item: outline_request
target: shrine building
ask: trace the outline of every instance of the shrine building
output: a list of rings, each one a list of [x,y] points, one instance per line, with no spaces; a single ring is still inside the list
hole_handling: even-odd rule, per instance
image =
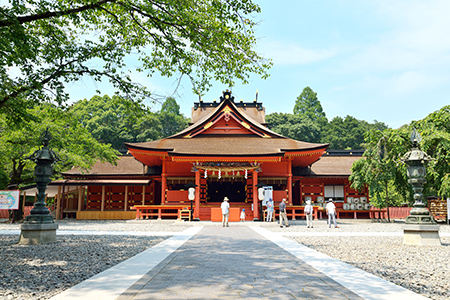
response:
[[[130,155],[121,156],[116,166],[108,163],[97,163],[87,173],[75,168],[63,174],[64,179],[51,183],[58,186],[57,209],[56,218],[74,217],[78,219],[135,219],[137,209],[139,218],[179,218],[182,211],[190,210],[189,219],[218,221],[221,217],[220,204],[227,196],[231,207],[230,221],[238,221],[240,211],[245,208],[246,220],[256,220],[262,217],[262,205],[256,190],[263,185],[270,187],[276,209],[283,198],[287,199],[288,216],[293,219],[303,217],[303,209],[306,199],[314,202],[316,218],[323,207],[326,199],[333,198],[339,209],[368,211],[368,189],[359,192],[351,188],[348,179],[353,162],[362,157],[362,151],[327,151],[328,145],[298,141],[283,136],[268,129],[265,120],[265,109],[260,102],[236,101],[229,90],[222,93],[219,101],[205,102],[201,100],[193,105],[190,126],[177,134],[159,140],[140,143],[125,143]],[[188,199],[188,184],[195,187],[194,198]]]

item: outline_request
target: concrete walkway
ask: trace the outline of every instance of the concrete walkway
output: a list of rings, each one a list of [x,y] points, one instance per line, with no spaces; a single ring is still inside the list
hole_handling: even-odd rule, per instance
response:
[[[134,257],[110,269],[105,271],[56,296],[51,299],[93,299],[97,300],[158,299],[329,299],[335,300],[346,299],[392,300],[411,299],[428,299],[410,291],[315,251],[283,237],[281,233],[275,233],[263,228],[242,226],[220,227],[211,226],[207,227],[193,227]]]

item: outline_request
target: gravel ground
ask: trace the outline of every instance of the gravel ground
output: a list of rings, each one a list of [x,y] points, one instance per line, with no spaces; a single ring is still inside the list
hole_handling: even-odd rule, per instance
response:
[[[57,235],[57,242],[43,245],[18,245],[18,235],[0,235],[0,299],[48,299],[64,290],[105,270],[161,242],[169,237],[130,236],[108,235],[103,236],[95,235]],[[178,232],[188,228],[181,223],[172,221],[154,222],[143,221],[139,223],[131,221],[65,221],[58,221],[59,230],[125,231],[139,231]],[[0,230],[17,230],[21,228],[19,224],[0,223]]]
[[[273,231],[298,233],[321,234],[329,232],[333,236],[296,236],[290,238],[309,247],[350,264],[433,299],[439,300],[450,299],[450,271],[448,270],[450,258],[450,237],[441,237],[443,245],[439,247],[427,247],[407,246],[402,244],[402,237],[382,236],[359,236],[355,237],[339,236],[339,232],[401,232],[404,224],[362,221],[339,221],[340,228],[329,229],[324,221],[316,221],[313,229],[307,229],[304,221],[291,222],[290,228],[281,228],[275,223],[258,223],[246,222],[245,225],[261,226]],[[124,236],[57,235],[57,242],[45,245],[17,245],[18,237],[14,235],[0,235],[0,299],[46,299],[94,275],[159,243],[168,237]],[[171,221],[77,221],[66,220],[58,222],[60,230],[127,231],[169,232],[179,232],[194,224]],[[0,230],[18,230],[20,225],[0,223]],[[450,226],[441,226],[440,232],[450,233]],[[195,224],[209,226],[214,224],[206,222]]]
[[[333,228],[329,229],[324,221],[315,222],[313,229],[307,229],[305,225],[293,225],[288,228],[273,227],[268,229],[273,231],[318,233],[329,232],[337,236],[297,236],[289,238],[309,247],[394,283],[432,299],[441,300],[450,300],[450,237],[441,237],[442,246],[411,246],[402,244],[402,237],[355,236],[351,237],[337,235],[342,232],[402,232],[403,223],[376,223],[345,221],[338,222],[339,228]],[[440,233],[450,233],[450,226],[444,225],[440,227]]]
[[[164,220],[160,221],[152,220],[126,220],[122,221],[118,220],[91,221],[81,220],[76,221],[68,219],[69,220],[60,220],[55,222],[59,225],[58,230],[77,230],[100,231],[148,231],[153,232],[157,231],[172,232],[180,232],[187,228],[191,223],[176,222],[175,220]],[[10,224],[5,222],[0,224],[0,230],[20,230],[20,224]]]

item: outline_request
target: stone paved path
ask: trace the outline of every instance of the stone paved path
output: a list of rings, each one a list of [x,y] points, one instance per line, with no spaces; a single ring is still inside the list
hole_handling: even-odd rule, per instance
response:
[[[205,227],[133,285],[120,296],[118,300],[139,299],[292,299],[363,299],[351,291],[319,272],[289,253],[263,237],[248,227]]]

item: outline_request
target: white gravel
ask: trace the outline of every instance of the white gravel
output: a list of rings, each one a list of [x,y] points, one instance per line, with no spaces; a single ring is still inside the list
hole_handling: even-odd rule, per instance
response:
[[[432,299],[441,300],[450,300],[450,236],[450,226],[444,224],[440,228],[440,233],[446,235],[440,239],[443,246],[417,246],[403,245],[401,236],[342,236],[353,232],[357,235],[364,232],[371,233],[384,233],[388,235],[392,233],[402,233],[403,223],[375,223],[356,221],[341,221],[338,228],[329,228],[324,221],[315,221],[314,228],[309,229],[304,225],[292,225],[288,228],[272,227],[267,229],[279,232],[285,232],[292,235],[287,237],[297,242],[373,274],[384,279]],[[322,236],[327,232],[329,236]],[[303,234],[308,236],[300,236]]]
[[[18,235],[5,234],[0,236],[0,299],[48,299],[64,290],[101,272],[167,239],[170,235],[161,237],[149,236],[117,235],[57,235],[57,242],[41,245],[18,245]],[[58,221],[59,231],[70,230],[99,231],[121,231],[172,232],[180,232],[187,228],[183,223],[171,221],[164,222],[102,221]],[[0,223],[0,230],[20,230],[20,224]]]
[[[206,222],[187,223],[172,221],[69,221],[58,221],[59,230],[105,231],[105,235],[57,235],[57,242],[45,245],[17,245],[18,235],[0,235],[0,299],[46,299],[96,274],[157,244],[168,237],[160,237],[124,235],[106,235],[106,231],[153,232],[180,232],[191,226],[208,226],[217,224]],[[434,247],[407,246],[402,244],[402,237],[393,235],[402,232],[403,223],[381,223],[367,221],[339,220],[339,228],[329,228],[324,221],[316,221],[312,229],[306,228],[304,221],[291,222],[290,228],[281,228],[275,223],[254,223],[250,222],[231,224],[231,226],[253,225],[262,226],[273,231],[291,234],[291,239],[338,259],[430,298],[438,300],[450,299],[450,226],[441,226],[440,232],[447,236],[441,238],[442,246]],[[19,230],[21,225],[0,223],[0,230]],[[381,236],[352,236],[367,233],[375,233]]]

